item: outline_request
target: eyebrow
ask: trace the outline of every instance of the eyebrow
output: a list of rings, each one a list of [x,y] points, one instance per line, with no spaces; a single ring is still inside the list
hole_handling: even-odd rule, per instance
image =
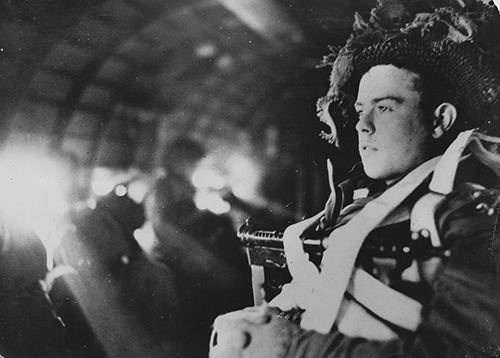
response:
[[[402,103],[403,102],[403,98],[399,96],[395,96],[389,95],[390,96],[385,96],[372,99],[370,102],[371,103],[377,103],[384,100],[392,100],[398,103]],[[354,105],[355,107],[357,106],[361,106],[364,104],[360,102],[356,102]]]

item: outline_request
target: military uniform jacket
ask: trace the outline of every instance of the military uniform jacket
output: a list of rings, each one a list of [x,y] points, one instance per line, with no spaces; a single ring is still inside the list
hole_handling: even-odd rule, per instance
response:
[[[398,333],[397,338],[386,341],[380,341],[345,336],[334,327],[331,333],[326,335],[302,329],[290,338],[284,356],[296,358],[379,357],[420,357],[424,358],[469,357],[500,357],[500,238],[499,211],[500,201],[499,180],[489,169],[470,157],[459,165],[455,183],[455,189],[440,202],[435,211],[435,225],[447,254],[435,276],[419,282],[405,281],[403,273],[410,262],[398,262],[389,273],[380,274],[379,263],[363,259],[361,250],[358,264],[374,275],[385,276],[388,285],[423,303],[423,320],[414,333],[393,327]],[[359,189],[367,190],[367,197],[360,200],[368,200],[385,189],[379,185],[360,174],[341,185],[343,194],[342,207],[339,215],[335,214],[336,209],[327,205],[326,212],[335,217],[330,224],[336,226],[352,217],[357,201],[353,196],[359,195]],[[364,244],[398,240],[404,235],[410,235],[410,223],[403,216],[402,220],[377,228],[367,238]],[[426,191],[425,181],[408,199],[405,205],[410,208]]]

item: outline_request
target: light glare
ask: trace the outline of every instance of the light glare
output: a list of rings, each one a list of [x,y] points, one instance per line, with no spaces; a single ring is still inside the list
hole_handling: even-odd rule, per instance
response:
[[[115,191],[116,196],[121,197],[127,195],[127,189],[124,185],[120,184],[121,185],[116,186]]]
[[[223,188],[226,184],[224,178],[212,169],[206,168],[199,168],[195,170],[195,171],[192,177],[192,181],[193,185],[197,188],[210,188],[215,190],[219,190]]]
[[[220,215],[229,212],[231,208],[230,204],[224,200],[215,192],[198,191],[195,196],[195,204],[199,210],[209,210],[215,214]]]
[[[11,149],[3,153],[0,159],[0,170],[2,174],[0,178],[0,211],[3,219],[15,227],[34,230],[46,247],[50,267],[53,250],[59,243],[51,234],[68,208],[69,191],[71,180],[69,172],[62,163],[33,151]]]
[[[142,203],[149,189],[148,183],[144,180],[136,180],[131,182],[128,186],[128,193],[129,197],[137,203]]]
[[[146,221],[143,226],[135,230],[133,234],[136,241],[146,253],[150,254],[153,250],[157,243],[156,236],[153,229],[152,222]]]

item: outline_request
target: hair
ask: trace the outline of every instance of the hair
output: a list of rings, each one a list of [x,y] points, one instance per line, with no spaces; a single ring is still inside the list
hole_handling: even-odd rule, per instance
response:
[[[457,110],[458,116],[466,116],[456,98],[456,89],[443,77],[435,73],[423,70],[401,67],[397,67],[411,72],[415,74],[414,81],[414,88],[420,95],[420,102],[419,104],[425,119],[430,127],[433,125],[435,115],[434,113],[437,107],[443,103],[451,103]],[[462,129],[460,125],[463,118],[459,118],[453,125],[436,143],[435,147],[436,151],[441,152],[448,146]]]

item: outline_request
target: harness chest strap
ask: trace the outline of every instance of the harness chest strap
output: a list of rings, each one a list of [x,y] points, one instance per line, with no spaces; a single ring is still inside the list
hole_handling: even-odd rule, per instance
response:
[[[411,231],[417,233],[425,229],[434,247],[441,247],[441,242],[435,220],[435,210],[446,194],[448,194],[453,190],[458,164],[464,157],[463,152],[470,141],[482,139],[500,144],[500,138],[486,136],[472,130],[462,133],[443,155],[435,169],[429,186],[430,192],[418,200],[414,205],[411,211],[410,218]],[[384,319],[403,328],[414,331],[420,323],[422,307],[420,303],[392,289],[362,270],[355,267],[351,280],[351,284],[347,290],[354,298],[364,306]],[[500,163],[497,155],[493,164]],[[472,152],[477,157],[478,153]]]
[[[402,328],[413,331],[417,328],[421,320],[422,305],[417,301],[389,287],[361,269],[355,267],[351,280],[351,284],[347,290],[357,301],[380,317]],[[423,229],[427,230],[430,236],[431,242],[434,247],[440,247],[441,243],[434,218],[435,209],[445,195],[452,192],[458,164],[464,150],[474,131],[467,131],[460,134],[456,141],[449,147],[436,166],[429,186],[430,192],[418,200],[413,207],[410,216],[411,232],[418,232]]]
[[[416,202],[412,209],[410,217],[411,232],[419,232],[424,229],[426,230],[434,247],[440,247],[441,243],[435,221],[435,209],[442,200],[444,196],[452,192],[459,162],[463,157],[462,155],[464,150],[473,137],[479,134],[473,130],[469,130],[461,133],[442,156],[440,161],[434,171],[429,187],[430,192],[425,195]]]
[[[400,327],[410,331],[415,331],[421,320],[422,305],[417,301],[384,284],[362,269],[355,268],[353,272],[347,292],[351,294],[357,302],[387,321]]]
[[[354,268],[355,260],[363,242],[370,232],[376,227],[406,198],[423,182],[434,169],[440,158],[436,157],[424,163],[412,171],[402,179],[378,197],[370,202],[355,216],[345,225],[333,231],[329,239],[329,244],[323,256],[321,273],[311,282],[313,295],[310,303],[305,310],[301,322],[301,326],[306,329],[312,329],[322,333],[328,333],[335,321]]]

